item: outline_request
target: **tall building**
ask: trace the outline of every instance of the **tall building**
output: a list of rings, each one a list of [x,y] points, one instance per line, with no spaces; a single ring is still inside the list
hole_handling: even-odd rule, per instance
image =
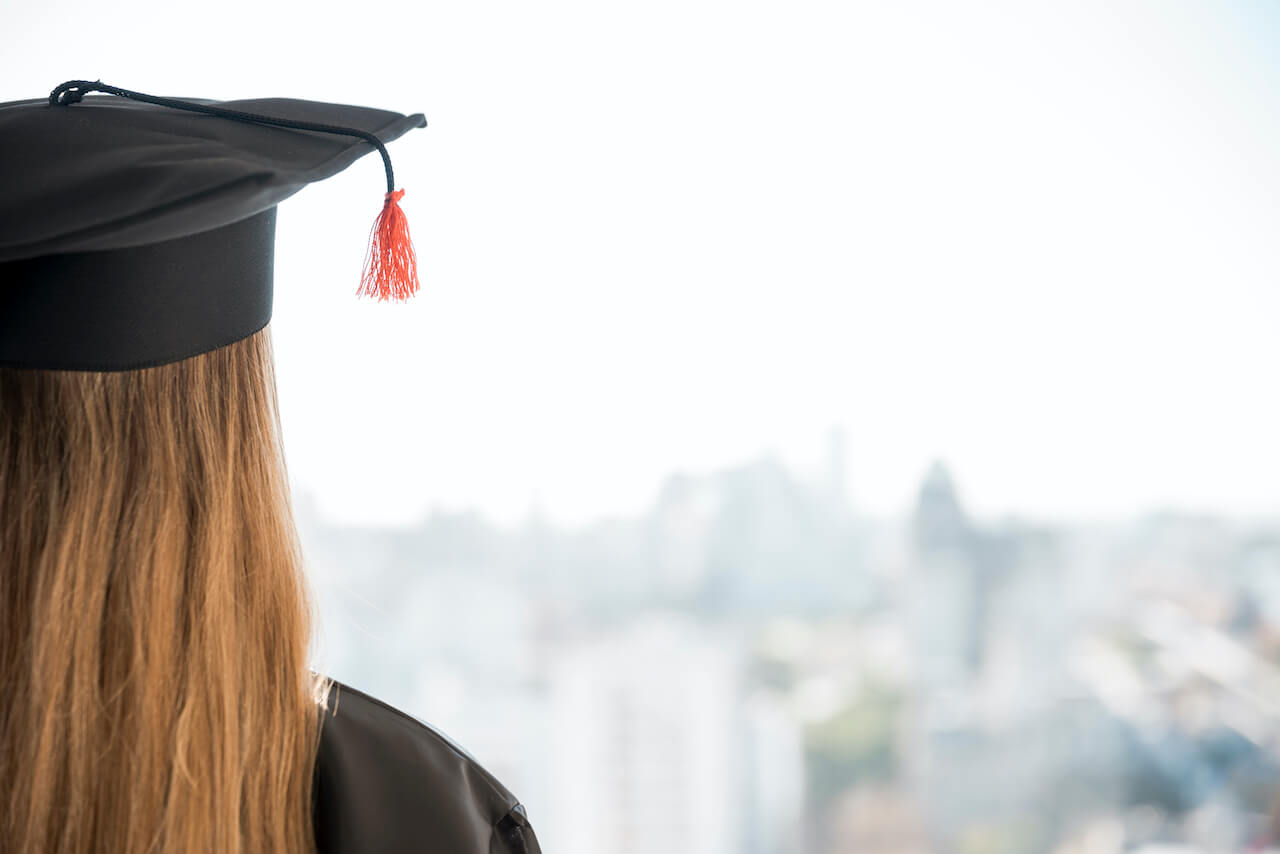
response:
[[[577,640],[554,659],[549,682],[550,773],[548,802],[539,830],[549,849],[561,854],[651,854],[739,854],[744,848],[740,787],[725,782],[743,780],[742,745],[749,731],[741,698],[740,645],[676,613],[651,612],[605,632]]]
[[[848,488],[847,431],[842,425],[835,425],[828,430],[825,466],[825,488],[830,509],[835,517],[842,520],[847,517],[850,511]]]
[[[951,475],[943,463],[933,462],[922,484],[912,522],[913,565],[905,582],[904,599],[919,687],[927,693],[953,693],[967,691],[981,667],[983,616],[982,577],[976,550],[977,538],[957,495]]]
[[[974,534],[966,513],[960,503],[952,476],[943,461],[935,460],[929,468],[919,490],[917,504],[913,518],[914,545],[921,560],[941,559],[956,559],[969,556],[973,547]]]

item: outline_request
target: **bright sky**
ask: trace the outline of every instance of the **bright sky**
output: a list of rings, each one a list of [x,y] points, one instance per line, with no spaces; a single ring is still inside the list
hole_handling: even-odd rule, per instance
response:
[[[353,522],[410,523],[430,507],[483,509],[501,522],[519,521],[535,498],[554,521],[571,522],[644,508],[670,470],[706,471],[772,450],[805,469],[818,465],[829,426],[848,428],[849,491],[856,508],[878,514],[905,511],[931,458],[945,457],[975,513],[1096,516],[1164,505],[1214,512],[1274,514],[1280,509],[1280,336],[1280,83],[1275,56],[1280,16],[1268,2],[727,2],[708,0],[489,2],[267,3],[232,0],[186,12],[171,3],[1,3],[10,38],[0,59],[0,101],[41,96],[64,79],[87,77],[160,95],[219,98],[291,96],[425,112],[431,125],[390,146],[416,242],[424,291],[411,305],[376,305],[353,297],[383,178],[376,155],[280,206],[275,333],[291,474],[328,514]]]

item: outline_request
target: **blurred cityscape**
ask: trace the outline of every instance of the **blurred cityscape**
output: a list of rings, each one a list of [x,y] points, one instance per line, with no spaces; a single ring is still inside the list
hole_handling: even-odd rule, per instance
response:
[[[714,474],[671,474],[647,514],[561,530],[534,513],[517,529],[498,528],[476,513],[434,514],[412,530],[342,528],[322,519],[302,496],[299,521],[322,626],[316,668],[395,704],[450,736],[522,798],[547,854],[887,854],[891,852],[1109,854],[1280,850],[1280,517],[1250,521],[1156,511],[1134,519],[1071,525],[973,518],[943,461],[924,472],[915,505],[902,520],[866,519],[848,505],[844,432],[830,433],[823,470],[792,472],[771,455]]]

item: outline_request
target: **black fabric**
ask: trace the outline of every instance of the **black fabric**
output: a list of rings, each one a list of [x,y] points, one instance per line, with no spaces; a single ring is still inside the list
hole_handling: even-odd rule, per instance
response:
[[[335,681],[324,715],[315,775],[314,824],[319,854],[542,854],[525,810],[516,797],[466,751],[431,726],[345,684]]]
[[[247,219],[209,231],[139,247],[49,255],[0,264],[0,365],[25,368],[109,371],[137,369],[180,360],[243,339],[263,328],[271,318],[276,207]]]
[[[362,140],[318,132],[280,128],[191,113],[106,95],[88,95],[80,103],[53,106],[45,99],[0,103],[0,262],[58,253],[101,250],[148,244],[214,229],[252,216],[278,204],[308,184],[334,175],[374,149]],[[289,99],[218,101],[183,99],[279,117],[363,129],[387,143],[426,123],[422,114],[406,115],[371,108]],[[382,207],[381,185],[370,188],[370,223]]]
[[[369,141],[351,136],[245,122],[106,95],[88,95],[76,103],[52,104],[45,98],[0,104],[0,364],[35,368],[110,371],[147,367],[183,359],[242,339],[262,328],[271,317],[273,224],[275,206],[310,183],[333,176],[376,148]],[[426,123],[424,117],[355,106],[291,99],[220,101],[183,99],[282,120],[355,129],[385,144]],[[371,223],[383,207],[382,186],[370,187],[368,215]]]
[[[359,138],[374,146],[383,160],[387,181],[387,194],[395,191],[395,185],[392,164],[384,144],[376,135],[362,129],[272,116],[232,109],[219,105],[161,97],[112,86],[101,81],[72,80],[59,85],[51,93],[48,100],[50,105],[69,105],[81,102],[86,93],[101,92],[163,107],[270,126],[307,130]]]

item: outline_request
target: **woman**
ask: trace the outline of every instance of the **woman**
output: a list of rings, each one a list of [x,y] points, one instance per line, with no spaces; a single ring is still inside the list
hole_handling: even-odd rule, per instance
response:
[[[456,854],[539,851],[522,805],[468,754],[420,721],[308,669],[311,615],[281,446],[269,329],[275,204],[306,184],[335,173],[375,147],[391,172],[383,144],[424,123],[420,116],[302,101],[202,102],[206,115],[155,102],[86,94],[82,84],[73,96],[0,104],[0,679],[0,847],[6,852],[422,852]],[[399,216],[389,189],[381,221]]]

